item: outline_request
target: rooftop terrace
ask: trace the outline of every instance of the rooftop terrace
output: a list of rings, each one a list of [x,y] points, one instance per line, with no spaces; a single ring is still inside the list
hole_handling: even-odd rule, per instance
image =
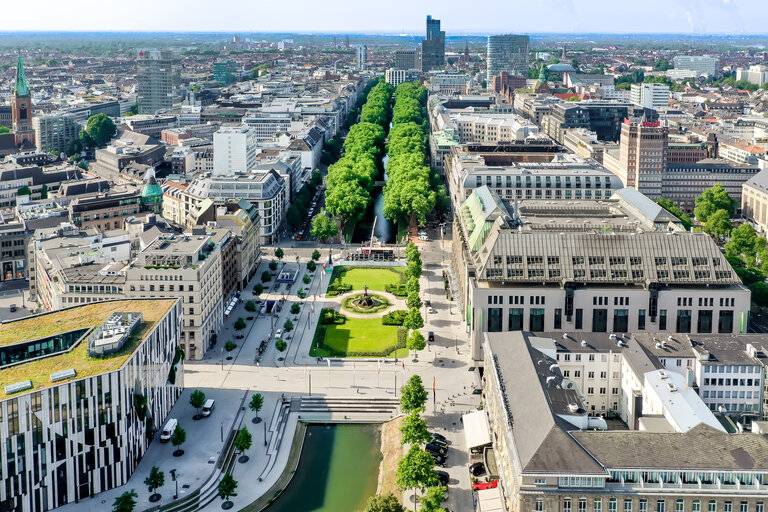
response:
[[[29,317],[0,324],[0,347],[7,346],[79,329],[92,329],[101,325],[115,312],[127,312],[140,313],[144,318],[134,333],[120,351],[105,357],[92,357],[88,355],[88,343],[83,339],[69,351],[25,362],[4,368],[0,373],[0,399],[6,398],[5,386],[30,379],[33,386],[28,392],[37,391],[52,385],[50,377],[53,373],[74,368],[77,374],[73,378],[80,379],[117,370],[123,365],[156,323],[174,306],[175,299],[137,299],[104,302],[85,305]]]

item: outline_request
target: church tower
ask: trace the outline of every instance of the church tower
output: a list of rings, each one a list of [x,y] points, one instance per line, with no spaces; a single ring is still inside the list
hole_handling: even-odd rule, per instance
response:
[[[20,147],[31,148],[35,147],[35,134],[32,124],[32,119],[33,109],[29,85],[26,79],[24,69],[23,58],[19,55],[17,63],[17,71],[15,87],[11,102],[12,124],[16,145]]]

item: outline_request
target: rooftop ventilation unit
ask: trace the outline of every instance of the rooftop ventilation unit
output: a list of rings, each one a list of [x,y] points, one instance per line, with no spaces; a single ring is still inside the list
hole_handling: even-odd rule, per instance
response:
[[[549,371],[553,371],[558,368],[558,364],[556,363],[554,363],[549,366]]]
[[[64,370],[58,371],[51,374],[50,377],[51,382],[56,382],[72,378],[76,376],[76,369],[66,369]]]
[[[586,347],[587,345],[587,341],[583,339],[582,339],[580,343],[580,344],[582,347]]]
[[[11,394],[19,392],[30,389],[33,387],[31,380],[27,380],[5,386],[5,394]]]
[[[660,370],[659,375],[662,380],[666,380],[668,378],[668,374],[665,372]]]
[[[574,403],[569,403],[568,406],[568,410],[572,413],[577,413],[579,410],[580,409],[578,405]]]

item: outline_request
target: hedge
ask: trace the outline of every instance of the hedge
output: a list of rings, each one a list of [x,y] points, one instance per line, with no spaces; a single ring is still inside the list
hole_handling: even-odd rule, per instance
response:
[[[386,314],[382,317],[382,321],[383,325],[396,325],[400,326],[403,324],[405,316],[407,315],[407,310],[396,310]]]

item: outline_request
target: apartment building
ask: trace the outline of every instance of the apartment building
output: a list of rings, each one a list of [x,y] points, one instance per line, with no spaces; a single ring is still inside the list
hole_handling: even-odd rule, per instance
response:
[[[630,95],[630,101],[635,104],[646,108],[655,109],[665,108],[669,106],[670,93],[670,89],[668,85],[659,83],[644,83],[631,84]]]
[[[474,358],[479,360],[483,333],[523,330],[565,332],[636,332],[745,333],[750,307],[750,294],[710,237],[705,234],[685,232],[675,217],[642,194],[631,188],[620,189],[609,199],[572,201],[538,200],[504,201],[486,186],[474,190],[467,199],[456,207],[452,263],[458,291],[457,296],[463,310]],[[698,298],[714,298],[713,304],[700,305]],[[697,321],[702,314],[713,319],[708,325]]]
[[[167,298],[180,299],[183,311],[183,323],[180,333],[180,345],[189,359],[202,359],[205,352],[214,342],[222,326],[224,309],[222,267],[222,244],[226,243],[230,236],[228,230],[207,230],[193,229],[191,234],[175,235],[161,235],[142,250],[126,269],[126,293],[128,297],[149,298]]]
[[[768,474],[768,438],[756,432],[729,433],[679,374],[658,368],[642,350],[625,349],[627,377],[619,394],[631,404],[636,415],[625,427],[594,416],[582,397],[582,393],[563,372],[559,340],[520,332],[486,334],[484,342],[484,392],[486,420],[492,433],[491,442],[500,481],[502,499],[510,512],[598,512],[701,511],[762,512],[768,492],[761,483]]]
[[[707,55],[698,56],[682,55],[673,57],[673,63],[675,70],[687,70],[693,72],[694,76],[699,77],[699,76],[710,77],[717,75],[719,71],[719,60],[715,57]]]
[[[758,230],[763,233],[768,233],[768,171],[764,170],[755,174],[742,185],[741,203],[742,215],[753,223]]]
[[[244,290],[255,274],[261,259],[261,247],[259,241],[259,226],[258,209],[252,204],[242,199],[235,205],[230,204],[225,207],[219,207],[216,214],[216,226],[230,230],[236,239],[236,264],[231,267],[237,270],[233,274],[238,282],[237,289]]]
[[[211,199],[194,195],[188,191],[188,184],[166,180],[163,185],[162,216],[176,226],[190,229],[194,226],[204,225],[208,222],[215,220],[215,205]]]
[[[102,231],[117,229],[123,229],[127,218],[137,215],[141,209],[140,193],[138,189],[129,189],[125,190],[109,190],[102,193],[80,195],[71,200],[68,205],[70,221],[77,226],[84,229],[94,227]]]
[[[48,152],[51,151],[59,153],[64,152],[68,152],[72,143],[78,138],[81,127],[73,114],[57,113],[47,115],[35,116],[32,121],[32,125],[35,132],[35,144],[38,151]]]
[[[458,113],[450,118],[460,143],[471,143],[494,144],[503,142],[522,141],[529,137],[538,136],[539,128],[516,114],[489,113],[477,114]]]
[[[249,171],[255,163],[257,152],[257,140],[256,131],[248,126],[240,126],[236,127],[223,127],[214,134],[214,174],[218,176],[226,176]]]
[[[175,300],[121,300],[76,306],[0,324],[0,431],[7,444],[0,455],[3,470],[0,476],[0,509],[24,512],[42,512],[94,496],[98,493],[126,484],[146,452],[154,431],[164,423],[183,388],[183,369],[178,347],[182,315],[180,302]]]
[[[760,172],[760,168],[756,165],[737,164],[720,158],[706,158],[695,163],[687,164],[668,164],[662,177],[661,190],[661,195],[674,201],[689,211],[693,210],[696,197],[705,189],[718,184],[722,185],[738,205],[742,204],[742,193],[744,184]]]
[[[136,89],[139,114],[147,114],[152,115],[162,111],[171,109],[173,105],[174,93],[174,79],[173,58],[170,52],[162,50],[143,50],[139,52],[137,60]]]
[[[27,278],[27,244],[30,237],[23,218],[19,215],[15,209],[6,208],[0,210],[0,282]]]

